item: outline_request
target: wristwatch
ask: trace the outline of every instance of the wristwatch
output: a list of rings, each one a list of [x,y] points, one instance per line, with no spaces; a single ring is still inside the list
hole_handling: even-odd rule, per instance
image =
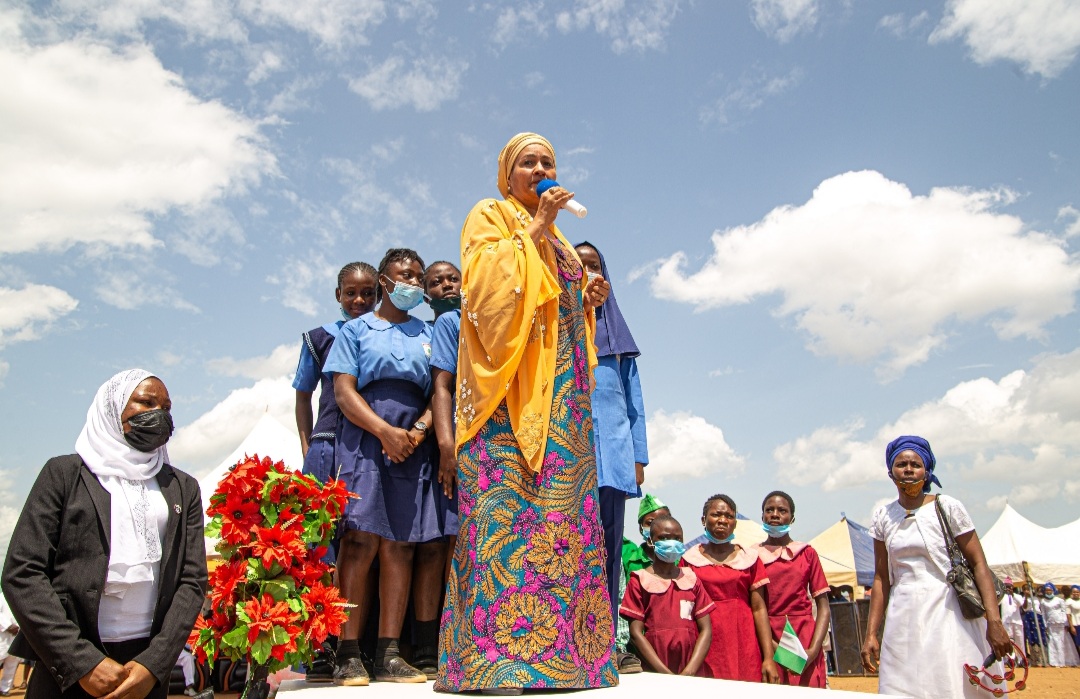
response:
[[[414,424],[413,428],[422,432],[426,434],[428,430],[428,425],[424,422],[419,420]]]

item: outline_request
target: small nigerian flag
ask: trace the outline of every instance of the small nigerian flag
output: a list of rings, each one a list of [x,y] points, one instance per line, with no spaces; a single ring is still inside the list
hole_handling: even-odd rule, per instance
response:
[[[807,664],[807,653],[787,618],[785,618],[785,627],[774,655],[774,661],[784,667],[793,672],[801,674]]]

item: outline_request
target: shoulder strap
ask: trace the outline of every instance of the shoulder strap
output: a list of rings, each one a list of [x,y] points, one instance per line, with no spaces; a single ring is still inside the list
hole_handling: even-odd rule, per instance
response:
[[[953,566],[966,563],[965,559],[956,542],[947,518],[940,503],[940,498],[935,496],[935,508],[945,541],[948,554]]]
[[[314,360],[321,373],[323,367],[323,363],[316,350],[309,332],[303,332],[302,335],[303,341]]]

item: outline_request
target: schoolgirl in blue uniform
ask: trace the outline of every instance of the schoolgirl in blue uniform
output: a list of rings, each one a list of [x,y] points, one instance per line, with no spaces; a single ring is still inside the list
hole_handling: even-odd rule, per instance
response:
[[[432,440],[427,440],[430,417],[430,326],[407,312],[423,301],[423,262],[415,251],[398,247],[387,252],[377,271],[379,305],[376,310],[346,323],[333,345],[324,370],[334,374],[335,397],[343,415],[336,435],[335,461],[341,465],[340,477],[358,498],[350,500],[342,519],[342,535],[338,555],[338,577],[341,593],[357,606],[341,632],[334,683],[350,686],[364,686],[370,679],[361,661],[357,640],[366,620],[372,593],[369,576],[373,560],[378,556],[380,609],[374,670],[377,681],[425,682],[427,677],[400,657],[398,645],[409,595],[415,544],[440,537],[432,484]]]
[[[410,663],[433,681],[438,671],[438,647],[439,615],[458,528],[456,501],[444,494],[444,488],[438,483],[433,482],[434,498],[441,536],[433,540],[418,544],[415,555],[413,576],[413,654]],[[428,266],[424,275],[424,290],[436,318],[430,325],[433,331],[429,364],[432,368],[431,425],[433,478],[439,472],[440,456],[445,439],[449,436],[449,449],[453,451],[452,401],[453,381],[449,383],[449,394],[435,372],[439,328],[448,316],[460,316],[461,273],[455,265],[446,261],[437,261]],[[452,370],[456,371],[456,352],[457,334],[455,330],[453,344],[454,357]],[[445,349],[440,356],[445,358]]]
[[[334,447],[338,423],[342,416],[334,396],[333,379],[324,372],[324,366],[333,343],[346,321],[354,319],[371,311],[376,303],[376,269],[366,262],[350,262],[339,271],[334,297],[340,305],[342,319],[324,325],[303,333],[299,360],[293,386],[296,392],[295,417],[304,457],[303,473],[313,475],[324,482],[334,475]],[[312,397],[316,386],[322,386],[317,417],[313,422]]]

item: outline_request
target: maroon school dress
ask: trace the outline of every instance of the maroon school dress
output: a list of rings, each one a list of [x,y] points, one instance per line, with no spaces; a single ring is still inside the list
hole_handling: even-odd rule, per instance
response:
[[[645,627],[644,634],[663,664],[674,673],[680,673],[690,661],[698,636],[697,620],[709,614],[714,606],[693,570],[688,568],[679,568],[679,576],[673,580],[663,578],[647,570],[632,571],[619,611],[620,615],[628,620],[641,620]]]
[[[732,561],[722,564],[715,564],[704,555],[701,544],[688,550],[683,559],[695,572],[715,606],[710,614],[712,626],[712,642],[708,653],[698,673],[702,677],[758,682],[762,681],[762,657],[750,604],[750,591],[769,583],[764,566],[755,553],[736,545],[740,549]]]
[[[806,543],[793,542],[787,546],[754,545],[759,557],[765,565],[769,580],[768,607],[774,640],[779,641],[785,626],[785,619],[789,620],[803,647],[808,649],[813,639],[815,624],[813,613],[813,598],[829,592],[829,586],[824,575],[816,551]],[[826,687],[826,672],[824,652],[820,652],[812,664],[808,665],[800,675],[778,665],[781,683],[792,685],[822,688]]]

